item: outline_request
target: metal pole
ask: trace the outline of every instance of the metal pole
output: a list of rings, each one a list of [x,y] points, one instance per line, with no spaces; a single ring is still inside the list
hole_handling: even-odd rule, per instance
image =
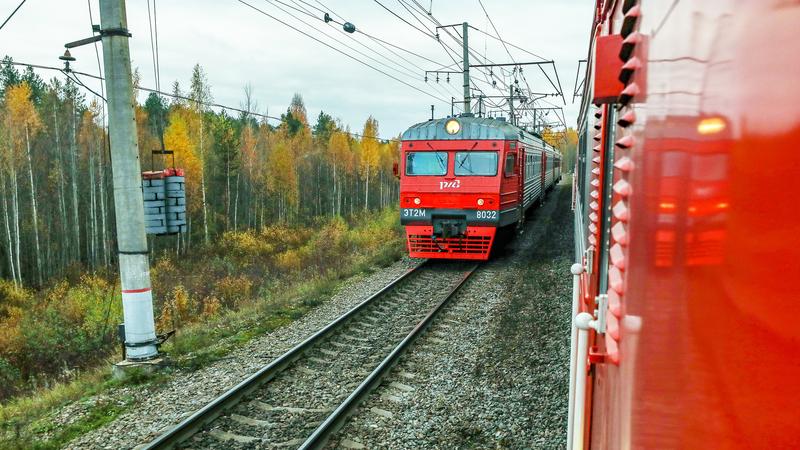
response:
[[[435,115],[434,114],[434,109],[435,107],[432,103],[431,108],[431,120],[434,120]]]
[[[109,113],[109,126],[117,235],[125,333],[126,356],[128,360],[146,360],[158,356],[154,320],[147,245],[144,224],[144,210],[136,124],[133,103],[133,88],[128,36],[120,32],[104,34],[102,40]],[[127,30],[125,0],[100,0],[101,30]]]
[[[463,75],[464,83],[463,81],[464,103],[464,113],[471,113],[470,102],[470,85],[469,62],[468,32],[468,23],[464,22],[462,25],[463,43]]]

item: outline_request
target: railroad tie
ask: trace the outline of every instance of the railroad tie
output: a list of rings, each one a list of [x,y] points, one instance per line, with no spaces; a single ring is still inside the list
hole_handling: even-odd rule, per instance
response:
[[[402,383],[396,382],[392,382],[388,385],[391,387],[404,392],[411,392],[415,390],[413,387]]]
[[[231,414],[230,419],[238,423],[250,426],[259,427],[270,427],[275,425],[268,421],[263,420],[255,419],[245,416],[237,414]]]
[[[219,430],[212,430],[208,433],[212,436],[220,440],[225,441],[231,441],[244,444],[249,444],[254,442],[261,441],[261,438],[251,436],[241,435],[236,434]]]
[[[383,418],[390,419],[394,416],[392,412],[382,409],[376,407],[372,407],[370,410],[372,413],[377,415]]]
[[[326,413],[332,410],[329,408],[311,408],[297,407],[277,406],[273,406],[267,403],[260,401],[253,401],[253,405],[265,412],[284,412],[292,414],[309,413]]]
[[[339,442],[341,447],[352,450],[356,450],[365,449],[366,447],[365,445],[359,442],[349,439],[345,439]]]

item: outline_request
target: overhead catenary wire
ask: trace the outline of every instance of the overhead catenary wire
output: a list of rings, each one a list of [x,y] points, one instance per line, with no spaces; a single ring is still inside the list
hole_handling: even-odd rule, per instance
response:
[[[450,37],[459,45],[463,45],[463,41],[453,35],[447,27],[443,27],[441,23],[430,13],[426,11],[416,0],[412,2],[423,12],[416,11],[413,5],[408,5],[412,7],[412,9],[408,11],[413,15],[415,11],[431,22],[438,28],[442,28],[446,34]],[[460,63],[449,53],[452,52],[458,55],[458,53],[440,39],[439,40],[437,34],[437,41],[443,48],[448,55],[453,60],[455,65],[459,65],[463,67],[463,61]],[[470,49],[468,49],[469,54],[479,61],[480,61],[479,55]],[[485,96],[485,92],[479,87],[475,86],[481,94]],[[484,77],[487,77],[485,72],[481,71],[484,75]],[[401,0],[400,1],[405,2],[405,0]],[[459,37],[461,36],[456,32]],[[486,83],[490,85],[492,83]]]
[[[157,9],[156,0],[153,0],[153,20],[154,24],[155,46],[156,72],[157,87],[160,91],[161,88],[160,79],[160,60],[159,43],[158,32]]]
[[[0,26],[0,31],[6,25],[17,12],[23,5],[27,0],[22,0],[18,5],[10,14]]]
[[[425,91],[384,71],[349,54],[327,43],[312,35],[293,26],[271,14],[243,0],[235,0],[240,3],[258,12],[263,15],[272,19],[290,28],[347,57],[405,85],[421,93],[444,103],[448,103],[447,100],[441,98],[435,95]]]
[[[100,58],[100,53],[97,42],[93,43],[98,72],[102,77],[103,71],[102,64]],[[87,5],[88,13],[90,24],[90,28],[93,28],[94,24],[93,13],[91,4],[91,0],[87,0]],[[106,116],[105,101],[101,106],[102,118],[103,124],[106,125],[107,120]],[[101,81],[100,86],[100,93],[99,97],[105,100],[105,85]]]
[[[277,5],[285,5],[286,7],[307,15],[313,19],[323,20],[322,19],[307,11],[287,3],[281,0],[262,0],[275,6],[275,7],[304,25],[318,32],[351,50],[399,74],[415,78],[415,74],[400,66],[404,71],[366,54],[360,50],[356,49],[334,37],[324,31],[317,28],[286,10]],[[377,54],[371,47],[365,46],[370,51]],[[364,47],[364,44],[356,40],[356,42]],[[347,36],[352,39],[352,37],[348,32]]]
[[[400,20],[407,24],[418,31],[432,38],[436,39],[435,33],[431,33],[428,29],[427,31],[420,28],[405,19],[386,6],[378,0],[372,0],[377,4]]]
[[[153,22],[151,13],[150,0],[146,0],[147,4],[147,8],[149,31],[150,42],[151,50],[151,55],[153,67],[153,74],[155,83],[157,90],[159,87],[158,72],[158,68],[156,60],[156,55],[154,34],[153,29]]]
[[[438,64],[438,62],[432,59],[385,40],[366,32],[360,27],[356,29],[356,33],[361,34],[371,39],[389,46],[426,61],[434,64]],[[314,1],[325,9],[316,8],[322,13],[329,12],[344,22],[344,18],[319,0]],[[307,4],[308,2],[301,0],[297,0]]]
[[[332,36],[324,31],[317,28],[276,4],[277,3],[307,15],[314,19],[323,20],[304,9],[299,9],[281,0],[263,0],[271,4],[286,14],[308,27],[318,32],[342,45],[347,48],[370,60],[399,74],[410,78],[416,82],[419,77],[408,69],[399,64],[398,65],[402,70],[373,57],[351,46]],[[355,39],[349,33],[341,32],[378,56],[387,59],[391,64],[396,64],[396,62],[382,55],[370,47]],[[443,93],[435,88],[438,94]]]

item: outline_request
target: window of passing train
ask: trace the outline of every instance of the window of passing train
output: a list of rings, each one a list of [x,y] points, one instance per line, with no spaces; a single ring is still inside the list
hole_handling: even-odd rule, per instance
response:
[[[496,176],[498,168],[498,156],[497,152],[479,152],[457,152],[455,155],[455,169],[454,174],[457,176]]]
[[[445,152],[409,152],[406,154],[405,175],[444,175],[447,173],[448,159],[448,154]]]
[[[515,170],[516,154],[514,153],[510,153],[506,155],[504,170],[504,175],[507,177],[513,176],[515,174]]]

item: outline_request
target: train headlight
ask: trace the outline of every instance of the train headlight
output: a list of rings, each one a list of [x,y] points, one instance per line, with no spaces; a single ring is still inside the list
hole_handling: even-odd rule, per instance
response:
[[[453,135],[459,132],[461,127],[460,123],[455,119],[454,118],[449,120],[445,123],[445,130],[448,134]]]
[[[477,205],[479,206],[483,206],[484,204],[484,199],[480,198],[477,201]]]
[[[419,205],[421,202],[420,198],[415,198],[414,200],[414,204]]]

